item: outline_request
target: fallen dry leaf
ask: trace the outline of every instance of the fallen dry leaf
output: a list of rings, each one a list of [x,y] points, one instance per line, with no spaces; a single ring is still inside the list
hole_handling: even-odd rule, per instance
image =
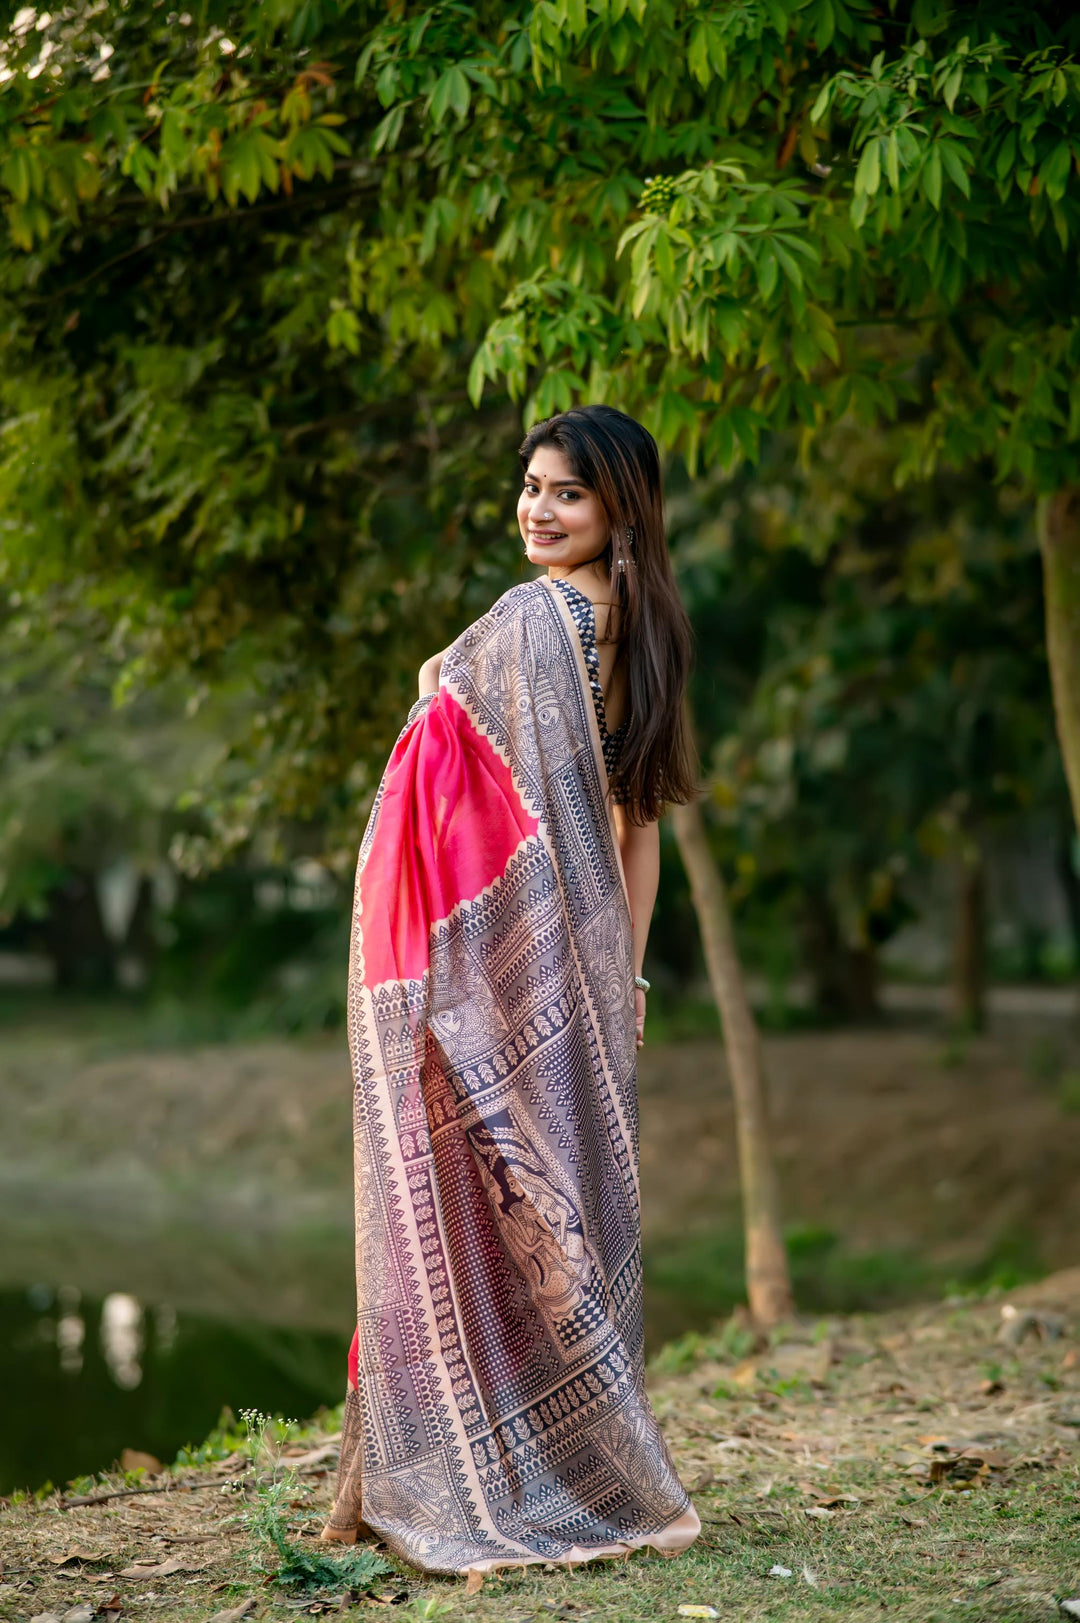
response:
[[[120,1467],[125,1473],[143,1470],[150,1474],[158,1474],[163,1470],[162,1462],[153,1455],[143,1451],[125,1447],[121,1453],[119,1461]]]
[[[978,1457],[991,1470],[1005,1470],[1009,1463],[1006,1457],[1001,1451],[976,1445],[972,1445],[962,1451],[961,1457]]]
[[[280,1456],[282,1463],[287,1464],[292,1470],[316,1464],[340,1453],[340,1436],[330,1440],[314,1449],[302,1452],[286,1452]]]
[[[1061,1315],[1030,1309],[1021,1310],[1009,1302],[1001,1307],[1002,1324],[998,1340],[1009,1346],[1018,1346],[1028,1334],[1033,1333],[1043,1340],[1054,1340],[1061,1337],[1066,1327],[1066,1320]]]
[[[831,1519],[835,1514],[834,1510],[825,1508],[819,1505],[804,1507],[803,1514],[811,1518],[824,1519]]]
[[[478,1593],[482,1588],[484,1580],[484,1573],[477,1569],[472,1569],[468,1572],[465,1590],[465,1595],[472,1595]]]
[[[1059,1609],[1067,1616],[1076,1618],[1080,1618],[1080,1597],[1076,1597],[1059,1601]]]
[[[684,1617],[713,1619],[719,1618],[721,1614],[711,1605],[691,1604],[680,1604],[677,1609],[678,1615]]]
[[[1061,1368],[1065,1370],[1075,1369],[1080,1362],[1080,1353],[1074,1348],[1068,1350],[1064,1355],[1061,1362]]]
[[[92,1623],[95,1615],[95,1607],[85,1604],[79,1604],[62,1614],[60,1623]]]
[[[991,1472],[1004,1470],[1009,1462],[1000,1451],[979,1444],[950,1442],[936,1439],[927,1439],[927,1453],[931,1456],[929,1474],[931,1482],[948,1486],[973,1486],[979,1481],[985,1481]]]
[[[238,1623],[254,1608],[256,1601],[254,1597],[249,1597],[237,1606],[217,1612],[208,1619],[208,1623]]]
[[[740,1388],[750,1388],[756,1383],[758,1375],[758,1360],[752,1357],[744,1360],[734,1367],[727,1379],[727,1384],[733,1385]]]
[[[846,1504],[858,1505],[862,1502],[859,1497],[852,1494],[832,1492],[818,1488],[815,1484],[803,1482],[798,1485],[806,1493],[812,1496],[823,1508],[830,1509],[839,1508]]]
[[[46,1558],[50,1564],[59,1567],[74,1561],[98,1562],[110,1559],[109,1555],[104,1552],[81,1547],[76,1547],[62,1554],[56,1555],[48,1555]]]
[[[117,1575],[122,1578],[159,1578],[182,1572],[198,1572],[203,1570],[203,1564],[192,1564],[176,1558],[170,1557],[160,1563],[153,1559],[145,1561],[137,1561],[130,1566],[119,1571]]]

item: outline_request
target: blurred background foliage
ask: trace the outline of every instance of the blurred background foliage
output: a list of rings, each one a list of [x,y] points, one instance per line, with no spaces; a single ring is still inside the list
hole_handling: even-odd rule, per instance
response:
[[[672,546],[700,640],[694,703],[710,785],[711,839],[730,876],[751,967],[767,979],[778,1020],[794,977],[819,1018],[875,1016],[882,971],[952,975],[955,1019],[977,1025],[987,973],[1066,975],[1077,965],[1077,858],[1058,740],[1080,761],[1071,645],[1078,397],[1076,389],[1077,20],[1068,6],[959,12],[931,1],[755,0],[746,6],[570,0],[524,5],[205,0],[182,12],[152,0],[15,12],[0,50],[0,316],[8,360],[0,380],[1,911],[5,945],[58,985],[161,999],[201,994],[236,1017],[299,1028],[340,1019],[351,865],[380,769],[411,699],[416,668],[521,575],[511,512],[521,423],[583,397],[614,399],[648,420],[668,454]],[[700,972],[683,882],[670,850],[654,940],[658,1023],[693,1005]],[[1034,874],[1032,918],[1011,918],[1001,889],[1021,853]],[[1052,503],[1057,528],[1036,525],[1036,501]]]
[[[0,39],[0,998],[4,1368],[38,1399],[0,1453],[0,1485],[95,1468],[126,1442],[170,1449],[205,1434],[222,1401],[273,1407],[337,1401],[350,1293],[348,1062],[341,1034],[354,858],[382,766],[415,694],[416,669],[523,575],[513,515],[522,424],[584,399],[611,401],[645,420],[665,453],[672,555],[698,637],[692,700],[706,778],[708,839],[728,881],[752,996],[766,1025],[790,1255],[803,1307],[865,1307],[954,1286],[982,1287],[1076,1260],[1076,980],[1080,967],[1080,283],[1080,15],[1071,4],[951,6],[931,0],[96,0],[4,9]],[[730,1094],[686,876],[665,824],[642,1085],[648,1332],[655,1344],[728,1310],[744,1291]]]

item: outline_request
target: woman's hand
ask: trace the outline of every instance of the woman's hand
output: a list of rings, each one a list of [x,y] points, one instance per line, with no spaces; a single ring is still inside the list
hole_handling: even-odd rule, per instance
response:
[[[418,680],[419,696],[423,697],[438,690],[442,663],[446,650],[444,650],[426,660],[420,668]]]
[[[641,987],[635,987],[635,1004],[637,1047],[643,1046],[643,1033],[646,1010],[646,993]]]

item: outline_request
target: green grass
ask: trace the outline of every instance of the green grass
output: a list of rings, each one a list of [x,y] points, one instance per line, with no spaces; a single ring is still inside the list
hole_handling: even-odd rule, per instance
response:
[[[462,1580],[427,1576],[358,1546],[350,1562],[303,1537],[329,1498],[330,1477],[239,1503],[212,1491],[63,1511],[56,1495],[9,1504],[0,1517],[6,1567],[0,1582],[0,1617],[20,1620],[112,1592],[91,1582],[104,1560],[63,1581],[48,1557],[71,1547],[107,1549],[109,1565],[147,1557],[154,1528],[172,1538],[169,1551],[198,1550],[203,1571],[153,1580],[155,1618],[194,1623],[252,1596],[256,1623],[298,1615],[288,1594],[335,1595],[335,1616],[370,1617],[372,1599],[407,1622],[535,1623],[556,1619],[616,1623],[675,1620],[682,1604],[708,1605],[741,1623],[866,1623],[886,1617],[896,1623],[1052,1623],[1061,1599],[1080,1594],[1080,1479],[1074,1438],[1080,1437],[1080,1369],[1069,1342],[1029,1340],[1009,1351],[997,1341],[998,1303],[977,1302],[805,1322],[780,1332],[788,1364],[804,1355],[818,1374],[770,1372],[782,1346],[758,1351],[737,1319],[663,1352],[651,1365],[651,1390],[680,1474],[693,1489],[703,1533],[677,1560],[643,1550],[624,1562],[591,1564],[573,1571],[539,1566],[488,1576],[478,1594],[466,1595]],[[931,1480],[940,1437],[949,1439],[947,1459],[967,1440],[1000,1450],[973,1485],[959,1473]],[[201,1450],[209,1462],[239,1438],[229,1420]],[[117,1578],[115,1588],[136,1616],[148,1584]],[[192,1469],[193,1449],[182,1467],[183,1480],[245,1467],[220,1461]],[[848,1494],[823,1516],[807,1516],[826,1495]],[[322,1434],[308,1425],[305,1445]]]
[[[988,1290],[1009,1288],[1045,1273],[1034,1237],[1020,1230],[1003,1234],[986,1254],[960,1271],[954,1264],[934,1261],[912,1250],[857,1250],[828,1229],[812,1225],[791,1226],[785,1235],[796,1298],[808,1313],[876,1311],[935,1296],[980,1294]],[[741,1230],[733,1224],[720,1228],[652,1238],[645,1247],[644,1267],[652,1310],[658,1322],[685,1318],[689,1302],[702,1322],[725,1317],[745,1296],[744,1252]]]

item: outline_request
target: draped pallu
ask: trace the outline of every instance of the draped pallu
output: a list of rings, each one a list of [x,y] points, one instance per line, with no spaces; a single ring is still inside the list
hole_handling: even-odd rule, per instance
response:
[[[598,730],[580,643],[564,598],[543,578],[511,589],[445,655],[438,694],[415,707],[388,763],[363,840],[358,863],[349,974],[348,1029],[354,1078],[357,1328],[351,1352],[337,1496],[324,1535],[349,1540],[367,1523],[396,1554],[423,1570],[452,1574],[544,1560],[570,1564],[647,1545],[674,1555],[701,1530],[645,1394],[631,925]]]

